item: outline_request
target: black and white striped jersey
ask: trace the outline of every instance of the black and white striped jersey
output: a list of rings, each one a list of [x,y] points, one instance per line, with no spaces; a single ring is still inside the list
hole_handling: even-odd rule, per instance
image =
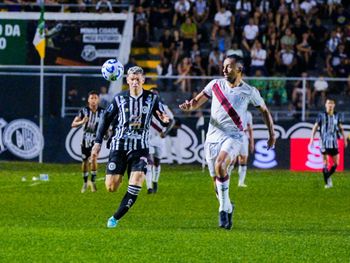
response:
[[[98,107],[96,111],[94,112],[87,106],[85,107],[84,107],[79,111],[78,116],[81,119],[85,118],[83,117],[88,117],[88,122],[84,124],[83,129],[83,134],[82,145],[87,148],[92,147],[94,143],[96,136],[97,129],[99,124],[99,121],[102,116],[104,112],[104,108]]]
[[[149,133],[152,117],[153,116],[160,119],[155,111],[164,112],[163,106],[159,99],[158,95],[146,90],[142,90],[142,93],[137,97],[130,96],[130,91],[124,91],[116,95],[111,103],[108,107],[100,123],[97,133],[96,142],[101,144],[104,134],[112,123],[113,135],[110,147],[111,150],[125,150],[127,151],[145,149],[149,149]]]
[[[320,130],[321,144],[321,148],[322,150],[327,149],[331,149],[338,148],[338,144],[337,140],[340,136],[340,129],[339,125],[343,122],[341,114],[336,112],[332,115],[327,114],[327,112],[322,112],[324,113],[319,113],[319,114],[316,121],[319,126]]]

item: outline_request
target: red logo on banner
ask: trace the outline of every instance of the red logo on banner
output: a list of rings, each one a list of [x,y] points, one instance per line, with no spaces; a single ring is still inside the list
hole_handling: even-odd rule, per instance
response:
[[[291,162],[290,164],[291,170],[298,171],[318,171],[322,170],[323,166],[323,158],[321,153],[319,141],[314,139],[314,143],[312,147],[309,146],[309,139],[301,138],[290,138],[291,145],[290,150]],[[339,160],[339,164],[336,171],[344,171],[344,140],[338,140]],[[330,157],[328,157],[329,163],[330,167],[333,163]]]

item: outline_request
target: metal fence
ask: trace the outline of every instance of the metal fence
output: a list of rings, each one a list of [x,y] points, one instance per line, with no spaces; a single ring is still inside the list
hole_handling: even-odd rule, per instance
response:
[[[337,100],[337,109],[344,113],[344,117],[346,121],[350,121],[350,96],[346,93],[350,83],[349,79],[343,78],[323,78],[329,87],[324,91],[318,91],[314,82],[321,79],[310,77],[306,78],[290,77],[262,77],[258,78],[246,77],[245,80],[252,85],[257,87],[260,91],[272,113],[275,120],[289,120],[312,121],[316,118],[316,114],[323,109],[323,105],[324,96],[331,94]],[[77,112],[86,102],[86,94],[92,89],[99,91],[102,86],[108,87],[110,84],[102,78],[99,67],[65,67],[49,66],[45,68],[45,93],[50,92],[51,96],[46,96],[45,105],[50,104],[55,112],[52,114],[57,114],[59,107],[59,115],[63,118],[67,116],[74,116]],[[180,116],[184,114],[177,107],[178,104],[194,95],[194,91],[200,91],[212,79],[217,77],[209,76],[192,76],[180,77],[189,82],[193,91],[182,92],[180,86],[177,82],[181,79],[179,76],[164,77],[163,76],[146,76],[146,87],[159,87],[164,101],[172,107],[175,113]],[[10,89],[16,89],[20,92],[21,88],[24,84],[30,87],[34,90],[38,89],[39,67],[33,66],[0,66],[0,73],[1,91],[5,92]],[[110,90],[109,98],[112,98],[115,93],[123,87],[118,86]],[[199,111],[205,114],[209,113],[210,109],[205,107]],[[79,94],[72,99],[71,94],[72,90]],[[260,114],[252,109],[254,115],[259,118]],[[35,100],[35,92],[32,92],[33,98]],[[128,87],[124,83],[123,88]],[[11,78],[11,81],[5,81]]]

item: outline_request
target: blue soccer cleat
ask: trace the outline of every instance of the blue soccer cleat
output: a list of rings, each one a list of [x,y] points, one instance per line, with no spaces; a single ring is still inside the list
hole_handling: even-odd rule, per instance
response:
[[[232,229],[233,223],[232,217],[233,217],[235,207],[233,203],[231,203],[232,207],[232,212],[230,213],[228,213],[228,223],[225,228],[229,230]]]
[[[228,224],[228,213],[224,211],[220,211],[219,214],[219,227],[222,228],[226,228],[226,227]]]
[[[107,222],[107,228],[115,228],[118,224],[118,220],[116,220],[113,216],[109,218]]]

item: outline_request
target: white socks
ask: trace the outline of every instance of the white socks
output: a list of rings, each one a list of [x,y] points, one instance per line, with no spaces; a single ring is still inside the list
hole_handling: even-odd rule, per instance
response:
[[[246,174],[247,168],[247,166],[245,165],[239,165],[238,172],[239,176],[239,180],[238,184],[240,185],[244,185],[245,181]]]
[[[152,189],[152,165],[147,165],[147,172],[145,177],[147,189]]]
[[[216,177],[216,184],[218,195],[219,205],[219,212],[224,211],[230,213],[232,212],[232,207],[229,196],[229,187],[230,179],[228,175],[227,174],[224,178]]]
[[[152,181],[154,182],[158,182],[159,180],[161,170],[161,166],[160,165],[158,166],[154,166],[152,167],[153,171]]]

